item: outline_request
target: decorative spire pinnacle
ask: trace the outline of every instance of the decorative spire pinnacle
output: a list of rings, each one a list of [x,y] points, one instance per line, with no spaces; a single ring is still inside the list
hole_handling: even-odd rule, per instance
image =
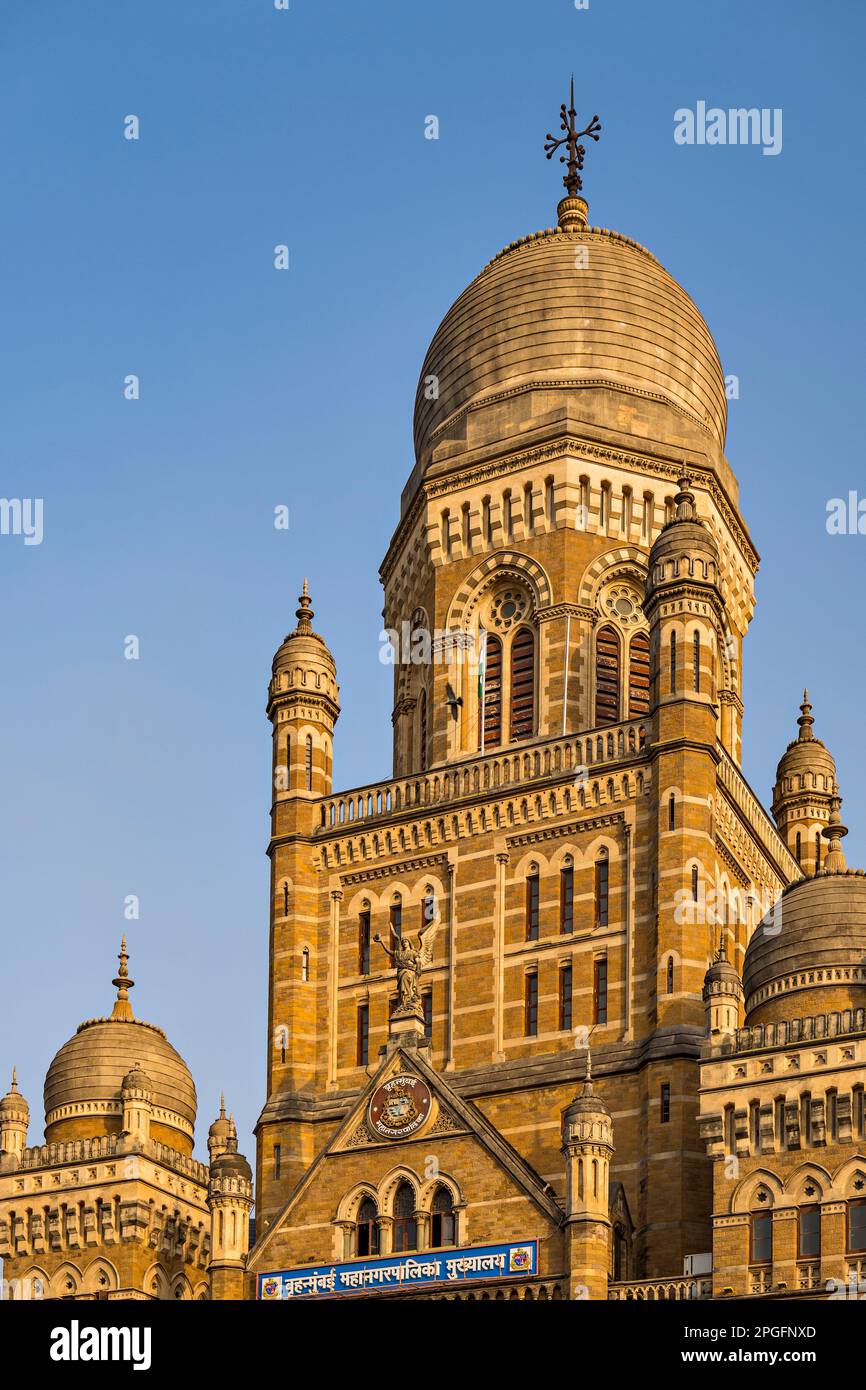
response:
[[[582,188],[582,180],[580,176],[583,167],[586,150],[579,142],[584,136],[598,142],[601,125],[598,115],[594,115],[587,126],[580,132],[576,131],[576,111],[574,105],[574,82],[572,74],[570,88],[570,99],[568,109],[563,102],[560,108],[560,128],[567,133],[559,139],[548,132],[544,146],[547,159],[550,160],[557,149],[562,145],[566,146],[567,154],[560,156],[560,162],[567,164],[567,172],[563,177],[563,183],[569,197],[576,197]]]
[[[128,998],[128,990],[134,986],[134,981],[129,977],[127,968],[128,956],[126,945],[126,938],[124,934],[121,944],[121,949],[118,956],[120,963],[118,974],[111,982],[117,990],[117,997],[112,1011],[111,1018],[129,1021],[134,1021],[134,1014]]]
[[[840,843],[841,839],[848,833],[848,829],[841,822],[840,814],[841,798],[837,795],[832,798],[831,804],[830,821],[823,833],[830,845],[824,859],[823,868],[826,873],[844,873],[847,869],[846,859]]]
[[[302,634],[312,633],[312,619],[314,615],[311,605],[307,578],[304,577],[302,593],[299,597],[299,608],[295,611],[298,622],[296,632]]]
[[[591,1058],[591,1050],[589,1044],[587,1044],[587,1053],[586,1066],[583,1090],[583,1095],[592,1095],[592,1081]]]
[[[11,1086],[10,1090],[13,1093],[21,1094],[18,1092],[17,1077],[17,1068],[13,1065],[12,1071]]]
[[[685,474],[678,482],[679,490],[674,499],[676,506],[675,521],[688,521],[701,524],[697,512],[694,493],[691,489],[691,479]]]
[[[221,1092],[220,1099],[220,1107],[219,1118],[224,1120],[225,1116],[225,1109],[224,1094],[225,1093]]]
[[[807,741],[813,739],[812,726],[815,723],[811,713],[812,706],[809,702],[808,693],[808,689],[804,689],[803,701],[800,707],[801,711],[801,715],[797,721],[799,728],[799,733],[798,737],[799,741]]]
[[[725,934],[724,928],[720,928],[719,944],[714,957],[714,962],[720,962],[727,961]]]

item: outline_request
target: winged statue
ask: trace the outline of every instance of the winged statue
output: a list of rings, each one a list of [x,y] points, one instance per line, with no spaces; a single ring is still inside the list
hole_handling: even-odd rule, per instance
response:
[[[417,935],[418,945],[414,946],[410,938],[404,936],[391,925],[391,934],[393,941],[393,950],[388,946],[378,933],[374,937],[393,962],[396,969],[399,995],[398,1010],[411,1010],[420,1004],[419,978],[422,970],[432,964],[434,944],[440,921],[439,909],[435,907],[431,918]]]

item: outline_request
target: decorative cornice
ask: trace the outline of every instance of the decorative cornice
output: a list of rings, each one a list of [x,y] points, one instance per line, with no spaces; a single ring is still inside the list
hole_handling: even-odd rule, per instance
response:
[[[375,879],[389,877],[407,872],[413,872],[426,868],[432,868],[447,861],[447,850],[440,853],[422,857],[404,858],[388,864],[365,868],[348,874],[340,874],[340,880],[344,885],[349,886]]]
[[[623,812],[615,812],[605,815],[594,816],[583,820],[575,820],[559,825],[548,826],[541,830],[506,837],[506,844],[510,847],[522,846],[547,840],[570,836],[624,823],[625,818]]]

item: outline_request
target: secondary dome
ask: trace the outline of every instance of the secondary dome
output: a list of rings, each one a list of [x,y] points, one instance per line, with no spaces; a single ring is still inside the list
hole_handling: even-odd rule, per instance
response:
[[[44,1086],[46,1143],[62,1142],[120,1132],[123,1112],[122,1089],[130,1073],[145,1074],[154,1094],[151,1130],[153,1137],[190,1156],[196,1115],[196,1091],[189,1068],[159,1028],[135,1018],[127,995],[134,982],[128,976],[125,938],[120,951],[120,972],[113,982],[118,992],[112,1015],[82,1022],[75,1035],[61,1047],[48,1068]]]
[[[560,204],[560,224],[512,243],[491,261],[452,305],[433,337],[421,370],[414,415],[415,450],[419,462],[466,409],[524,391],[554,387],[606,387],[661,401],[696,423],[723,449],[726,429],[725,379],[713,339],[692,299],[646,248],[616,232],[586,226],[584,200],[569,197]]]
[[[838,821],[838,799],[834,801],[834,819],[825,831],[830,844],[825,860],[826,868],[787,887],[773,913],[768,913],[749,941],[744,960],[743,977],[748,1025],[775,1021],[792,1015],[803,1016],[866,1006],[866,874],[861,870],[848,870],[838,841],[846,830]]]

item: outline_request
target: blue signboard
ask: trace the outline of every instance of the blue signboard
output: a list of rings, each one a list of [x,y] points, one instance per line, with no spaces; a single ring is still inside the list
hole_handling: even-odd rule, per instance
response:
[[[422,1286],[532,1276],[538,1273],[538,1241],[532,1239],[519,1243],[434,1250],[409,1255],[395,1255],[313,1267],[305,1267],[259,1275],[257,1293],[260,1300],[281,1300],[295,1298],[321,1298],[395,1290],[411,1291]]]

